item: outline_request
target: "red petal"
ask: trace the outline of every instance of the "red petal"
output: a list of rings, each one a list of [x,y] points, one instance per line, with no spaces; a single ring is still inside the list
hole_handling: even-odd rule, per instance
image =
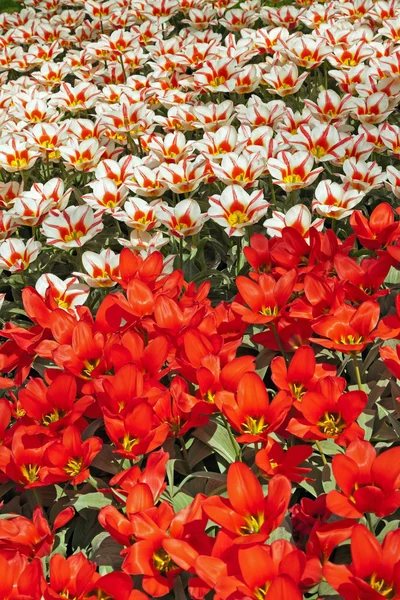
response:
[[[257,588],[261,588],[273,579],[276,573],[276,568],[270,555],[270,549],[265,546],[252,546],[254,547],[239,550],[238,555],[239,564],[243,579],[249,588],[253,590]]]
[[[380,308],[378,303],[373,301],[366,301],[360,305],[356,312],[350,320],[350,326],[361,335],[366,338],[370,333],[376,327],[379,320],[380,312]]]
[[[154,307],[154,299],[153,294],[147,285],[138,279],[133,279],[128,283],[127,293],[127,297],[133,313],[136,316],[141,317],[152,314]]]
[[[242,515],[254,515],[261,514],[264,509],[264,496],[261,485],[257,478],[247,465],[240,462],[236,462],[229,467],[227,481],[228,496],[235,511]]]
[[[267,412],[269,405],[269,398],[268,393],[262,380],[255,372],[250,372],[244,374],[240,380],[237,393],[237,400],[239,408],[244,414],[254,416],[262,416]]]
[[[294,354],[289,366],[288,373],[288,381],[295,383],[308,382],[314,375],[316,362],[314,352],[311,346],[301,346]]]
[[[289,576],[282,575],[277,577],[271,584],[265,597],[265,600],[303,600],[303,596],[298,587]]]
[[[243,356],[234,359],[223,368],[220,375],[220,380],[223,388],[229,391],[236,391],[238,385],[240,380],[245,373],[255,371],[255,358],[252,356]]]
[[[128,516],[148,509],[154,507],[154,500],[152,492],[149,486],[145,483],[137,483],[133,489],[129,493],[126,503],[126,510]]]
[[[363,525],[356,525],[353,530],[351,540],[351,550],[353,562],[353,566],[356,576],[362,579],[366,579],[376,572],[382,561],[382,550],[378,541],[372,533]]]
[[[260,311],[264,303],[264,295],[259,285],[246,277],[239,276],[236,280],[236,284],[240,294],[253,311],[258,312]]]
[[[350,496],[354,489],[355,484],[359,482],[359,470],[356,462],[347,456],[343,455],[335,455],[332,461],[332,467],[334,476],[338,485],[346,496]]]
[[[391,492],[400,487],[400,447],[398,446],[381,453],[375,460],[372,466],[371,473],[372,481],[386,492]]]
[[[327,501],[327,508],[334,514],[342,517],[347,518],[359,519],[363,517],[363,513],[360,513],[344,494],[342,494],[335,490],[328,493],[326,503]]]
[[[285,517],[290,500],[292,487],[288,478],[282,475],[276,475],[269,481],[268,488],[268,496],[265,504],[264,511],[267,518],[263,529],[269,533],[278,527]]]

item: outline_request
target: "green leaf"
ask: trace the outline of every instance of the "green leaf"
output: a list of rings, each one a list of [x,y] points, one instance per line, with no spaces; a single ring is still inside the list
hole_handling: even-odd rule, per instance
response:
[[[400,271],[395,268],[396,267],[391,267],[387,276],[385,280],[385,283],[395,285],[399,285],[400,283]]]
[[[386,416],[398,438],[400,438],[400,422],[396,419],[393,416],[389,411],[380,404],[377,404],[378,414],[379,418],[382,418],[382,415]]]
[[[112,502],[111,498],[108,498],[103,494],[99,492],[93,492],[79,495],[72,503],[76,511],[79,512],[85,509],[98,510],[102,508],[111,504]]]
[[[174,495],[172,499],[172,504],[175,512],[178,512],[192,503],[194,497],[182,491],[180,491]]]
[[[318,594],[320,598],[330,597],[331,600],[333,600],[333,597],[339,599],[341,598],[333,588],[325,581],[323,581],[319,586],[318,590]]]
[[[365,438],[368,442],[371,439],[373,432],[374,425],[376,413],[375,411],[369,410],[368,409],[361,413],[357,420],[358,424],[362,427],[365,433]]]
[[[221,473],[202,471],[198,471],[189,475],[180,483],[179,488],[180,489],[189,481],[194,478],[204,478],[209,480],[211,479],[218,482],[225,483],[227,479],[227,475]]]
[[[397,531],[400,527],[400,520],[395,518],[395,519],[388,521],[383,529],[382,529],[377,537],[381,544],[383,540],[387,534],[391,531]]]
[[[325,455],[330,456],[334,456],[337,454],[342,453],[344,452],[342,448],[342,447],[335,443],[333,439],[330,439],[321,441],[320,442],[321,447]]]
[[[212,454],[212,450],[206,445],[198,439],[193,441],[193,443],[191,447],[188,452],[188,460],[190,469],[192,469],[200,462]]]
[[[174,477],[175,463],[177,459],[171,459],[167,461],[166,470],[166,474],[168,482],[170,496],[173,497],[174,479]]]
[[[229,435],[224,426],[214,421],[210,421],[209,423],[201,428],[196,429],[193,434],[193,436],[202,441],[210,447],[217,453],[230,463],[235,462],[235,450]]]
[[[92,551],[94,554],[98,550],[102,543],[106,538],[110,537],[110,535],[107,531],[103,531],[94,537],[91,544]]]
[[[323,467],[321,475],[321,481],[324,492],[327,493],[335,489],[336,485],[335,480],[332,473],[332,469],[330,464],[325,464]]]
[[[286,540],[294,544],[292,533],[292,529],[290,519],[287,517],[283,522],[281,526],[276,528],[271,534],[268,539],[269,544],[277,540]]]

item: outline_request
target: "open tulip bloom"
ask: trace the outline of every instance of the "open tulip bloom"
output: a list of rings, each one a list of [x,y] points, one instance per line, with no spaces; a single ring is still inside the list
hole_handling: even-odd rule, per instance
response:
[[[150,0],[2,0],[0,23],[0,600],[400,600],[400,0]]]

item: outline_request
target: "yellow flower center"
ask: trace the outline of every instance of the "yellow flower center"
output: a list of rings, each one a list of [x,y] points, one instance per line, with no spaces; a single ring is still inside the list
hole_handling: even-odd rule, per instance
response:
[[[39,476],[40,466],[35,464],[29,464],[21,467],[21,472],[23,475],[26,481],[30,482],[28,483],[33,483],[39,480]]]
[[[341,434],[346,427],[346,424],[343,419],[341,413],[331,413],[325,412],[322,419],[316,423],[318,427],[319,427],[320,431],[329,437],[336,437]]]
[[[289,183],[289,184],[293,183],[297,183],[302,182],[302,179],[300,175],[296,174],[291,174],[284,177],[283,180],[284,183]]]
[[[279,309],[277,305],[273,306],[275,307],[266,306],[268,307],[263,306],[260,311],[260,314],[262,314],[266,316],[277,316],[279,311]]]
[[[342,63],[343,64],[347,66],[356,66],[357,64],[357,63],[354,59],[350,58],[346,58],[348,59],[344,59]]]
[[[143,225],[146,225],[151,222],[151,221],[146,214],[145,216],[141,217],[137,219],[137,223],[139,223]]]
[[[217,87],[225,83],[226,79],[224,76],[219,76],[210,82],[210,85],[213,87]]]
[[[249,220],[248,216],[244,212],[237,210],[236,210],[227,217],[227,220],[230,226],[234,228],[239,224],[243,224],[249,221]]]
[[[326,155],[327,153],[327,152],[324,148],[320,146],[317,146],[311,149],[311,153],[318,158],[320,158]]]
[[[362,343],[364,339],[362,336],[358,335],[351,335],[351,334],[346,336],[342,335],[339,340],[336,341],[336,343],[351,345],[356,345]]]
[[[303,384],[289,383],[289,387],[293,395],[299,400],[303,397],[306,392],[306,391]]]
[[[245,433],[254,435],[258,435],[264,432],[268,427],[268,422],[267,424],[263,415],[259,418],[254,418],[247,415],[245,422],[241,424],[242,430]]]
[[[72,231],[64,237],[64,241],[67,242],[75,241],[75,240],[79,239],[84,236],[84,232],[76,230],[74,230]]]
[[[56,407],[53,412],[46,415],[42,417],[42,419],[43,425],[47,426],[51,424],[52,423],[56,422],[66,415],[64,411],[59,411]]]
[[[215,393],[210,390],[209,389],[205,395],[204,393],[203,400],[204,400],[209,403],[212,403],[212,405],[215,401]]]
[[[123,448],[128,452],[132,451],[133,447],[140,441],[136,438],[132,438],[127,432],[122,440],[121,445],[122,443]]]
[[[82,470],[83,462],[82,458],[71,458],[66,464],[64,468],[64,470],[66,474],[73,477],[78,475]]]
[[[377,592],[389,600],[395,597],[395,593],[392,584],[387,583],[383,578],[378,579],[376,574],[374,573],[371,577],[369,582],[372,588]]]
[[[253,515],[249,515],[245,517],[245,525],[241,526],[238,533],[242,536],[255,534],[259,533],[264,522],[264,513],[255,516]]]
[[[24,158],[17,158],[13,160],[10,163],[12,167],[23,167],[27,165],[28,163],[28,161]]]
[[[84,363],[85,367],[82,371],[81,375],[86,378],[91,378],[91,374],[93,370],[97,367],[100,361],[100,359],[90,360],[85,360]]]
[[[159,548],[152,556],[152,561],[154,566],[160,573],[160,574],[165,576],[168,572],[179,569],[179,568],[174,562],[172,558],[163,548]]]
[[[69,303],[61,298],[56,298],[55,300],[58,306],[63,309],[67,309],[70,307]]]
[[[272,582],[268,581],[267,582],[263,587],[259,587],[257,588],[253,591],[254,595],[257,599],[258,600],[264,600],[266,595],[267,595],[268,589]]]

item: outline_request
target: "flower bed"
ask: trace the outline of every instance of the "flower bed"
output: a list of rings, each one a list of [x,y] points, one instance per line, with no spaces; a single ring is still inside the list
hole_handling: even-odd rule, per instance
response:
[[[263,2],[259,0],[106,0],[28,0],[19,12],[0,14],[0,336],[0,600],[145,600],[152,598],[239,600],[394,600],[400,597],[400,424],[399,420],[400,338],[400,208],[400,82],[400,1]]]

